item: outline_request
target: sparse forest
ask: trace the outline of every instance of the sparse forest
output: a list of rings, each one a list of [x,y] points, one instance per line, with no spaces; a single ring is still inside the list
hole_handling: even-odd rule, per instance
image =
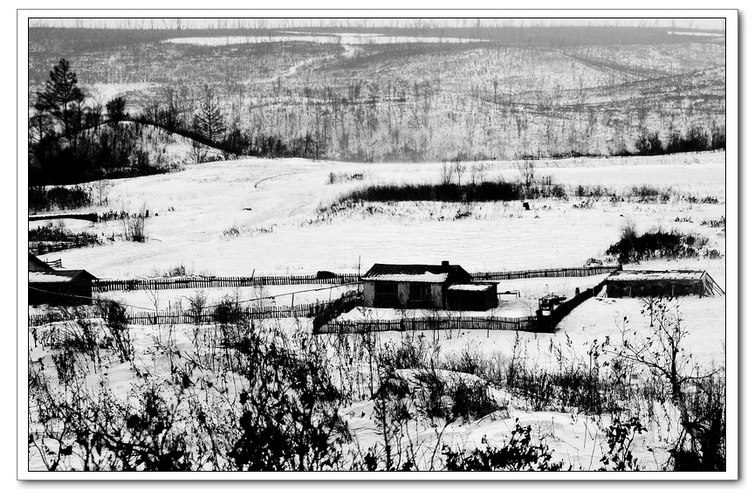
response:
[[[435,29],[412,30],[413,36],[447,36],[449,43],[403,43],[348,45],[335,43],[273,42],[278,32],[228,31],[226,37],[258,36],[258,42],[209,44],[172,42],[178,35],[170,30],[154,33],[155,39],[141,39],[126,31],[114,31],[108,43],[100,44],[98,30],[31,29],[30,72],[30,170],[37,182],[58,183],[108,176],[124,176],[169,170],[184,161],[236,156],[295,157],[366,162],[447,160],[459,156],[467,160],[654,154],[720,149],[725,147],[722,47],[717,37],[700,41],[648,29],[645,37],[619,30],[612,40],[618,57],[611,59],[600,42],[608,33],[598,28],[584,30],[578,37],[568,30],[525,29],[501,36],[496,30]],[[140,139],[152,127],[187,138],[194,149],[183,158],[158,157],[168,136]],[[150,126],[119,137],[114,151],[113,141],[127,119]],[[180,36],[210,36],[211,31],[181,32]]]

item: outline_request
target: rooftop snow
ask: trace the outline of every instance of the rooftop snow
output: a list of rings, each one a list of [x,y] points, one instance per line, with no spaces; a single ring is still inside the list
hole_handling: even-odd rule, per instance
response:
[[[57,283],[70,282],[73,278],[70,276],[51,273],[38,272],[29,272],[29,283]]]
[[[451,282],[465,282],[469,281],[469,275],[461,266],[457,265],[444,264],[439,265],[417,264],[385,264],[377,263],[372,266],[363,277],[364,280],[373,281],[377,280],[381,281],[408,282],[426,282],[441,283],[451,280]]]
[[[480,292],[489,290],[494,284],[456,284],[449,286],[449,290],[464,291],[475,291]]]
[[[675,271],[622,271],[609,276],[606,281],[644,281],[667,280],[700,280],[704,277],[705,271],[699,270],[679,270]]]
[[[436,273],[426,272],[422,274],[384,274],[365,277],[364,280],[375,281],[404,282],[444,283],[448,279],[449,273]]]

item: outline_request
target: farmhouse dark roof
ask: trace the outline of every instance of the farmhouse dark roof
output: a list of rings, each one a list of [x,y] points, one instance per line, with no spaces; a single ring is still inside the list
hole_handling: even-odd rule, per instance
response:
[[[74,280],[81,278],[85,278],[91,280],[97,279],[96,277],[87,271],[82,269],[78,270],[56,270],[55,273],[62,275],[67,276]]]
[[[29,271],[52,271],[52,267],[50,267],[47,263],[43,261],[39,258],[30,253],[29,254],[29,262],[28,267]]]
[[[468,281],[470,278],[469,274],[459,265],[442,264],[438,265],[416,264],[374,264],[362,279],[366,280],[405,281],[445,282],[449,280],[456,281]]]
[[[95,279],[94,276],[85,270],[52,270],[48,271],[29,271],[29,283],[33,283],[37,284],[42,283],[67,283],[82,279],[88,280],[90,281]]]

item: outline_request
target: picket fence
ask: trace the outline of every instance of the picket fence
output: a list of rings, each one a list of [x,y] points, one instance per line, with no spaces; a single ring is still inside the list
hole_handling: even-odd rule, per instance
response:
[[[534,316],[516,318],[492,317],[460,317],[442,318],[426,317],[391,320],[345,321],[333,321],[326,323],[317,329],[315,333],[326,334],[365,333],[391,331],[417,331],[459,329],[505,330],[526,331],[549,331],[542,328],[540,321]]]
[[[241,287],[314,284],[319,285],[335,285],[357,283],[361,281],[360,274],[336,274],[326,277],[319,275],[266,275],[243,277],[193,277],[138,279],[97,279],[92,282],[92,292],[131,291],[144,290],[193,289],[225,287]],[[597,266],[527,270],[481,272],[469,273],[473,280],[504,280],[538,278],[549,278],[582,277],[610,273],[622,269],[620,265],[613,266]]]
[[[339,274],[333,277],[322,278],[315,275],[283,275],[240,277],[196,277],[174,278],[138,279],[97,279],[92,282],[92,292],[129,291],[144,290],[193,289],[225,287],[242,287],[313,284],[322,285],[332,285],[358,283],[361,277],[357,274]]]
[[[205,310],[200,313],[195,313],[185,310],[160,310],[153,312],[134,312],[125,314],[129,324],[136,325],[207,324],[218,322],[218,314],[213,310]],[[249,319],[302,318],[315,316],[320,305],[298,305],[291,307],[272,307],[244,308],[231,312],[230,315],[239,319]],[[94,311],[71,314],[61,314],[49,313],[42,315],[30,315],[28,321],[29,327],[35,327],[57,322],[86,319],[104,319],[105,317],[102,313]]]
[[[609,266],[595,266],[564,268],[509,271],[493,272],[479,272],[470,274],[474,280],[508,280],[517,279],[583,277],[611,273],[622,269],[622,265],[613,265]]]
[[[324,316],[329,318],[342,311],[345,306],[355,306],[362,302],[361,292],[351,291],[332,301],[320,302],[290,306],[258,306],[240,307],[236,309],[225,309],[223,314],[219,313],[217,307],[210,307],[198,313],[188,310],[174,309],[150,311],[140,311],[127,313],[126,318],[130,325],[144,325],[201,324],[216,323],[231,319],[271,319],[294,318],[313,318],[322,320]],[[29,314],[28,323],[31,328],[52,323],[83,319],[104,319],[105,315],[100,310],[95,309],[78,309],[74,312],[65,309],[58,311],[53,310],[44,314]]]

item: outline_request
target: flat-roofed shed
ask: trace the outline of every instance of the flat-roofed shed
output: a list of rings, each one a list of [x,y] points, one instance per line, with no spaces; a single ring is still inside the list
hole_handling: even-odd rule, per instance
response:
[[[705,270],[623,270],[612,273],[605,281],[605,296],[611,298],[634,297],[673,297],[689,295],[696,295],[700,297],[724,295],[724,291]]]

